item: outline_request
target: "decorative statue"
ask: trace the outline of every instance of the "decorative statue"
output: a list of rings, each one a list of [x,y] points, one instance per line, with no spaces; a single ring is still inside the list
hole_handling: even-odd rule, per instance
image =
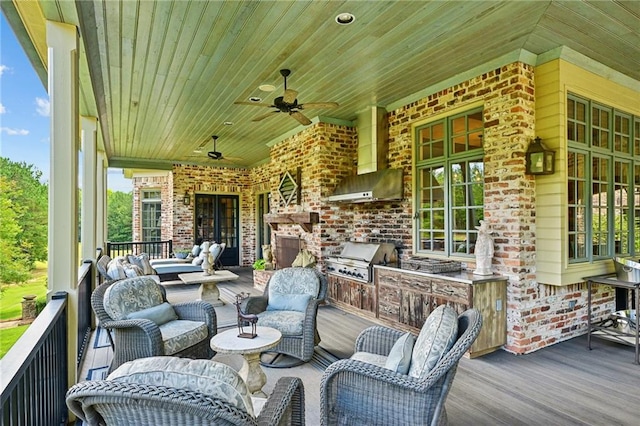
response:
[[[202,245],[203,259],[202,265],[201,265],[203,272],[204,275],[211,275],[211,274],[213,270],[213,266],[211,263],[209,249],[210,243],[205,241]]]
[[[256,326],[258,319],[257,315],[253,314],[247,314],[242,312],[241,307],[242,301],[250,295],[243,292],[236,295],[236,301],[234,304],[236,305],[238,318],[237,321],[238,330],[239,332],[238,337],[243,338],[255,338],[257,335],[256,330]],[[247,322],[251,327],[251,332],[244,332],[243,326]]]
[[[264,269],[267,270],[272,270],[273,268],[273,258],[272,249],[270,244],[266,244],[268,245],[262,245],[263,257],[265,261]]]
[[[481,275],[492,275],[492,260],[494,252],[493,239],[491,235],[492,232],[489,227],[486,221],[482,220],[480,222],[480,226],[475,228],[478,230],[478,236],[475,247],[476,267],[472,274]]]

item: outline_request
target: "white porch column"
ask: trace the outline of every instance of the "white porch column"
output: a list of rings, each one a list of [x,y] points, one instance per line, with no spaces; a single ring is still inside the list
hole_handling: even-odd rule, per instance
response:
[[[82,249],[81,258],[84,261],[94,259],[96,255],[96,233],[98,226],[102,226],[97,221],[96,211],[97,211],[97,177],[102,171],[97,169],[97,118],[81,116],[82,149],[83,161],[82,173],[81,238],[81,245]]]
[[[107,232],[107,191],[108,187],[107,180],[107,170],[108,168],[106,155],[104,151],[97,151],[97,157],[96,176],[97,180],[96,185],[97,202],[96,213],[96,247],[106,248]]]
[[[75,384],[77,376],[75,361],[78,349],[77,334],[78,307],[77,290],[78,270],[79,266],[77,229],[78,225],[77,193],[78,183],[78,135],[79,129],[78,116],[78,38],[75,26],[47,20],[46,25],[48,52],[48,88],[50,100],[50,136],[51,140],[49,198],[48,287],[50,293],[65,291],[69,294],[68,301],[68,324],[67,333],[69,354],[68,358],[69,382]]]

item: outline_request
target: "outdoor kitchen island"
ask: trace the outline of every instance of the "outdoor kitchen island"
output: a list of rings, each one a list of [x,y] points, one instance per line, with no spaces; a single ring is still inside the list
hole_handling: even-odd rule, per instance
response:
[[[507,277],[497,275],[481,276],[464,270],[455,272],[429,273],[376,265],[374,269],[374,279],[377,295],[378,319],[383,321],[396,328],[414,332],[418,332],[431,311],[440,304],[448,304],[454,307],[459,314],[472,306],[480,311],[483,321],[482,330],[467,354],[472,358],[483,355],[499,348],[506,343],[506,295]]]
[[[497,275],[485,276],[475,275],[468,271],[430,273],[398,268],[394,266],[373,265],[373,280],[369,283],[359,283],[356,289],[353,283],[346,279],[329,274],[329,295],[332,303],[350,312],[369,318],[375,318],[388,326],[398,329],[418,333],[430,312],[438,305],[446,303],[454,307],[459,314],[472,306],[481,312],[483,320],[482,331],[467,354],[472,358],[497,350],[506,343],[506,295],[507,277]]]

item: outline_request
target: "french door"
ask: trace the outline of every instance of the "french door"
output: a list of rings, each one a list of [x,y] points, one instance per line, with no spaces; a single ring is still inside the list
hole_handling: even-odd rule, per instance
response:
[[[195,234],[197,243],[207,241],[221,243],[226,243],[226,247],[220,259],[222,264],[226,266],[234,266],[239,265],[239,231],[240,227],[239,218],[239,196],[233,195],[196,194],[195,203]]]

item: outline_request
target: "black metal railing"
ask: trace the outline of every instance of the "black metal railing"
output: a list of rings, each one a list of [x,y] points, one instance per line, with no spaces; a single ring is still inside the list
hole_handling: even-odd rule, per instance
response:
[[[140,255],[138,254],[146,253],[150,259],[165,258],[170,258],[173,252],[172,240],[165,241],[148,241],[126,242],[106,242],[106,255],[112,258],[119,256],[125,256],[129,254]]]
[[[3,358],[0,374],[2,425],[57,425],[66,424],[68,415],[65,399],[68,383],[67,296],[67,292],[57,292],[26,331]]]
[[[95,268],[92,268],[92,260],[86,260],[81,266],[79,271],[78,290],[78,343],[77,364],[79,365],[91,337],[92,321],[91,294],[95,286],[96,278]]]

